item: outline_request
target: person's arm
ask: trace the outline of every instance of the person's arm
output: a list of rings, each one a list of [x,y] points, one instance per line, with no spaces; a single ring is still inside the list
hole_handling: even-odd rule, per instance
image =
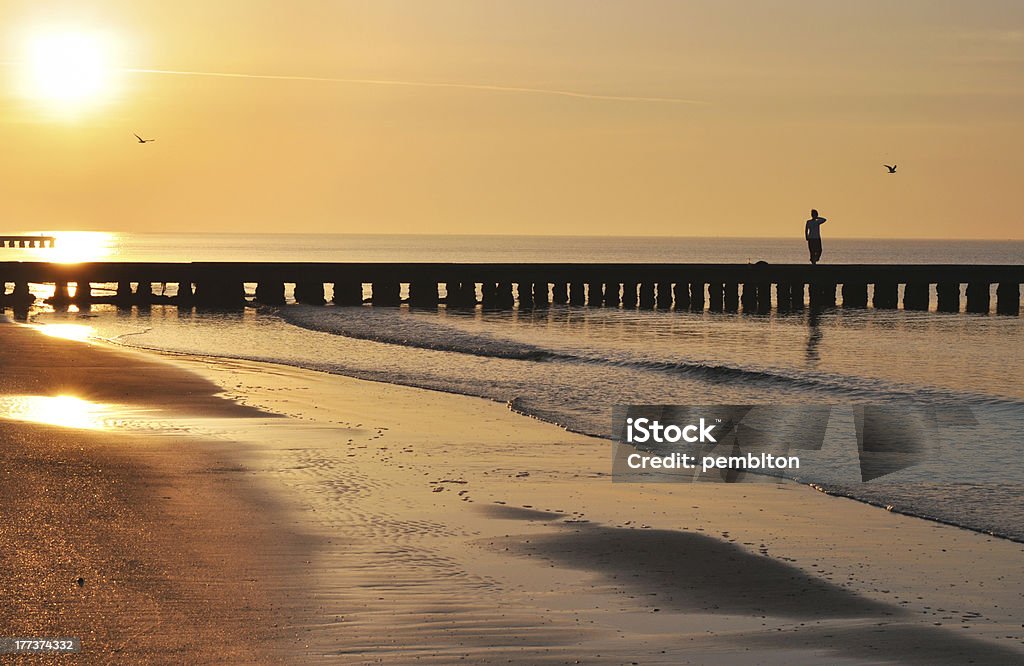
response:
[[[811,221],[809,219],[805,224],[805,240],[809,240],[809,233],[811,225]]]
[[[825,223],[827,220],[827,218],[821,217],[819,216],[817,219],[819,223]]]

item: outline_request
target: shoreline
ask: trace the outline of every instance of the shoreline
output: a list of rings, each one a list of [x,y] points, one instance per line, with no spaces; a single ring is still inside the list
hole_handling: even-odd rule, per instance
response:
[[[128,344],[116,339],[95,338],[99,341],[115,348],[154,354],[165,359],[216,363],[222,361],[234,361],[287,368],[369,382],[484,400],[490,403],[507,407],[513,413],[560,429],[565,432],[611,443],[613,439],[574,428],[515,407],[515,400],[502,400],[455,390],[365,378],[354,375],[274,361],[180,352],[141,345]],[[803,486],[834,498],[845,499],[886,512],[899,514],[932,523],[940,524],[1024,545],[1024,539],[1003,533],[905,509],[873,499],[862,497],[825,483],[785,478],[785,481]],[[1018,404],[1018,399],[997,397],[996,400]],[[761,475],[756,471],[752,471],[755,475],[777,478],[771,475]]]
[[[182,451],[174,443],[188,440],[200,468],[217,469],[219,491],[269,500],[274,510],[255,514],[253,550],[267,554],[267,587],[287,592],[294,618],[283,628],[310,638],[305,658],[445,662],[462,657],[478,662],[507,659],[559,663],[572,658],[609,662],[720,663],[861,663],[887,657],[914,663],[957,662],[972,656],[981,662],[1021,657],[1019,602],[1011,593],[1022,586],[1019,544],[959,528],[877,510],[859,501],[836,503],[796,482],[654,488],[608,482],[607,443],[516,414],[494,401],[257,362],[176,356],[159,364],[186,369],[220,389],[213,393],[262,416],[219,415],[183,436],[109,435],[145,439],[158,462],[172,468]],[[86,344],[46,339],[48,346],[81,355]],[[201,524],[218,518],[209,506],[191,516]],[[154,356],[119,346],[108,353]],[[276,534],[267,523],[288,526],[288,535]],[[91,439],[74,430],[63,433],[73,440]],[[260,639],[270,648],[271,631]],[[268,411],[286,418],[264,419]]]

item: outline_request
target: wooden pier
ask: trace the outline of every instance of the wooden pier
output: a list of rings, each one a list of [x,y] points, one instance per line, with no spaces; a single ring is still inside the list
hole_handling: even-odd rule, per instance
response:
[[[1019,315],[1024,265],[860,265],[754,264],[352,263],[235,262],[149,263],[104,262],[100,263],[0,262],[0,281],[4,286],[0,303],[25,306],[35,301],[30,284],[54,284],[52,303],[143,305],[163,303],[203,307],[241,307],[258,304],[285,305],[286,284],[292,284],[295,303],[353,305],[434,307],[443,303],[448,307],[537,308],[555,304],[657,309],[762,312],[810,307],[829,307],[923,310]],[[171,284],[172,297],[154,291],[154,286]],[[107,294],[93,293],[106,284]],[[69,285],[77,286],[72,297]]]
[[[0,236],[0,248],[33,248],[37,247],[42,248],[51,248],[56,246],[56,237],[52,236],[32,235],[10,235],[8,236]]]

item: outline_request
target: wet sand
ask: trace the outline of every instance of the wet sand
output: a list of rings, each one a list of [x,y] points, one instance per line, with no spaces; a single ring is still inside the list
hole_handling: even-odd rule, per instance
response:
[[[609,444],[518,415],[492,402],[263,364],[144,354],[49,338],[25,327],[0,324],[3,396],[71,394],[113,404],[98,431],[0,420],[0,461],[4,466],[0,551],[5,577],[0,586],[0,635],[80,635],[86,662],[130,662],[468,663],[1011,663],[1023,659],[1024,546],[1014,543],[873,508],[790,483],[667,485],[611,484]]]
[[[272,497],[253,488],[224,482],[235,462],[221,454],[216,443],[181,437],[153,437],[184,417],[200,422],[222,418],[265,419],[270,416],[214,396],[220,388],[199,376],[163,362],[87,344],[52,339],[23,326],[0,324],[0,397],[75,396],[102,404],[116,400],[118,407],[96,417],[107,420],[110,429],[83,429],[0,419],[0,572],[0,636],[56,636],[81,638],[85,663],[239,663],[276,660],[279,644],[295,645],[302,641],[282,619],[292,614],[287,588],[264,583],[294,578],[278,575],[308,548],[300,535],[281,535],[273,521],[279,510]],[[64,421],[80,405],[58,402],[51,408],[37,408],[19,416]],[[124,430],[120,412],[129,413],[136,428]],[[256,541],[265,545],[255,552],[248,545]],[[36,664],[42,657],[20,657]]]

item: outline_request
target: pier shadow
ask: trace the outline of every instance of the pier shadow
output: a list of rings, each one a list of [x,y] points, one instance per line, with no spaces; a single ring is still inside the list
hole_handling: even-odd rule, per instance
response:
[[[561,520],[566,517],[566,514],[549,511],[494,504],[483,507],[479,510],[489,517],[503,519],[533,521],[550,522]]]
[[[713,537],[681,531],[632,529],[605,526],[556,523],[561,530],[550,535],[511,536],[497,543],[515,554],[541,557],[566,568],[589,571],[601,576],[605,583],[646,598],[657,609],[714,614],[764,616],[808,621],[807,626],[794,626],[783,631],[733,635],[730,640],[753,647],[814,650],[842,658],[873,663],[903,663],[915,665],[980,663],[991,664],[1021,663],[1021,653],[998,644],[961,635],[947,628],[914,623],[911,614],[898,606],[869,599],[782,562]],[[546,519],[513,511],[492,512],[497,517],[530,520]],[[832,621],[824,624],[809,621]]]
[[[866,663],[894,663],[921,666],[976,664],[1005,664],[1024,663],[1024,653],[995,643],[960,635],[952,629],[899,622],[891,623],[872,621],[863,625],[850,627],[798,627],[788,631],[737,637],[737,642],[755,647],[782,650],[798,648],[810,649],[840,658]]]
[[[548,559],[568,568],[591,571],[604,577],[606,583],[625,587],[639,595],[649,596],[651,605],[680,611],[740,615],[764,615],[800,619],[850,618],[903,615],[903,610],[858,595],[797,568],[713,537],[683,531],[632,529],[593,525],[571,524],[573,531],[564,530],[550,535],[531,535],[529,543],[511,537],[502,543],[511,552]]]

